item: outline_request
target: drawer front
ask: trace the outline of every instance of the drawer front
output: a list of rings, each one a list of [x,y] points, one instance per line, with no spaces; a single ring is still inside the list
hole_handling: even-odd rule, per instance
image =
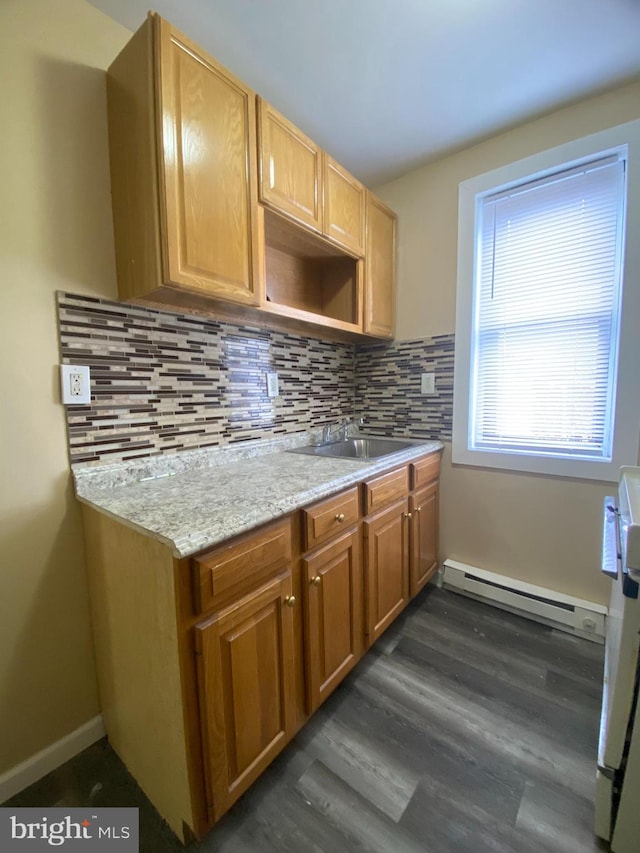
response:
[[[290,563],[292,552],[291,519],[287,518],[269,525],[231,544],[222,546],[192,560],[194,587],[194,600],[196,612],[224,607],[251,592],[268,579],[276,575]]]
[[[377,477],[364,483],[364,506],[366,515],[375,512],[393,502],[406,497],[408,490],[408,469],[405,467]]]
[[[440,474],[441,454],[437,452],[410,464],[412,474],[411,476],[412,482],[411,489],[419,488],[438,479]]]
[[[341,532],[358,521],[359,515],[358,488],[356,486],[348,490],[317,503],[303,511],[305,545],[305,549],[309,550]]]

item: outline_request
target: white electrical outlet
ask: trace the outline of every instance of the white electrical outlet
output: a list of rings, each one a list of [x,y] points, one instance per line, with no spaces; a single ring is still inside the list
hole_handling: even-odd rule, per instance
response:
[[[435,394],[435,373],[421,373],[421,393],[429,395]]]
[[[87,404],[91,402],[90,376],[90,370],[89,366],[68,365],[61,365],[61,378],[62,400],[63,404],[68,405],[74,405]]]
[[[267,373],[267,393],[269,398],[273,398],[279,396],[278,377],[278,373]]]
[[[78,397],[82,396],[82,375],[76,372],[72,372],[69,374],[70,390],[70,397]]]

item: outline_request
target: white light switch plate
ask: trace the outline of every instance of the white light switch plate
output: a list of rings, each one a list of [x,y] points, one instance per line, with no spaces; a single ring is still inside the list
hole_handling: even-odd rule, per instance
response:
[[[421,393],[429,395],[435,394],[435,373],[421,373]]]
[[[267,393],[269,398],[273,398],[279,396],[278,377],[278,373],[267,373]]]
[[[90,370],[89,366],[68,365],[61,365],[61,384],[62,402],[66,405],[77,405],[81,404],[85,405],[91,403],[90,374]]]

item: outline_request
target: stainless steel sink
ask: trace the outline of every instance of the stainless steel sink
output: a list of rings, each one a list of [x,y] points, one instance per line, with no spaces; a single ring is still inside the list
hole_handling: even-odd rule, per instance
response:
[[[307,446],[294,449],[290,451],[309,455],[342,458],[367,459],[375,459],[407,449],[420,443],[416,441],[370,437],[360,437],[314,446]]]

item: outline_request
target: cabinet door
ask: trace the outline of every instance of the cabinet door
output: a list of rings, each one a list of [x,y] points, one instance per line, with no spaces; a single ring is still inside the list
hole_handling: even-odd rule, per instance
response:
[[[318,231],[322,232],[322,153],[320,148],[283,116],[262,99],[258,97],[259,180],[260,200],[290,217]]]
[[[264,586],[235,605],[196,626],[196,643],[208,808],[212,819],[217,820],[252,783],[285,745],[293,734],[295,721],[294,692],[294,640],[291,589],[291,575],[287,574]]]
[[[437,569],[438,543],[438,481],[410,496],[411,530],[410,585],[410,592],[413,597],[431,578]]]
[[[312,713],[331,692],[358,660],[362,651],[362,612],[363,608],[359,529],[357,528],[303,559],[303,580],[306,608],[305,651],[308,713]]]
[[[367,191],[367,214],[365,260],[365,283],[364,332],[379,337],[393,338],[395,329],[395,284],[396,262],[396,215],[371,193]]]
[[[161,186],[164,196],[164,253],[165,277],[173,284],[182,285],[208,295],[255,305],[260,301],[257,225],[255,94],[161,18],[156,18],[159,35],[159,68],[160,78],[158,115],[160,139]]]
[[[365,226],[365,188],[325,152],[324,159],[324,233],[335,243],[349,251],[359,255],[364,254]]]
[[[404,499],[379,514],[364,521],[365,587],[366,630],[369,645],[375,641],[403,609],[409,597],[408,546],[409,521],[408,514],[408,500]]]

